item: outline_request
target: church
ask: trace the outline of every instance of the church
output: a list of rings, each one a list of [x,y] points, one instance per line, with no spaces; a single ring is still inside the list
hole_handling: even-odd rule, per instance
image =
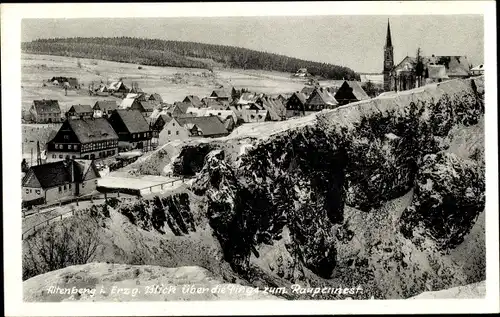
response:
[[[383,69],[384,87],[384,91],[398,91],[407,90],[422,86],[426,84],[458,78],[466,78],[470,76],[470,71],[471,65],[468,61],[466,56],[425,56],[413,57],[407,56],[398,64],[394,66],[394,48],[393,48],[389,21],[388,20],[386,42],[384,48],[384,65]]]

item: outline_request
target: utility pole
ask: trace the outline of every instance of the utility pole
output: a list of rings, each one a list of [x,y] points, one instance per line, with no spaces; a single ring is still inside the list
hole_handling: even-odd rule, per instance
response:
[[[31,148],[30,162],[30,166],[33,166],[33,148]]]

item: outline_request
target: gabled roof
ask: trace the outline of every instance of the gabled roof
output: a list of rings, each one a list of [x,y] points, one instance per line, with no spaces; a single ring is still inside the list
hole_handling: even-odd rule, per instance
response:
[[[306,104],[305,103],[307,100],[307,98],[305,94],[300,92],[296,92],[292,94],[292,96],[295,95],[299,100],[302,104]]]
[[[128,88],[120,81],[115,81],[117,82],[112,82],[108,87],[109,90],[118,90],[123,89],[128,90]]]
[[[225,88],[220,88],[222,89],[216,89],[212,91],[211,97],[226,98],[230,98],[231,96],[231,91]]]
[[[227,134],[228,132],[223,123],[217,116],[204,116],[202,117],[194,117],[176,118],[176,121],[182,126],[191,125],[195,126],[203,132],[203,136],[209,136],[214,135]]]
[[[154,93],[150,95],[149,100],[153,100],[161,102],[163,102],[163,100],[161,96],[157,93]]]
[[[100,100],[102,101],[97,101],[92,109],[95,110],[110,111],[114,110],[118,108],[118,106],[115,101],[109,100]]]
[[[318,95],[323,105],[337,105],[338,103],[336,99],[326,90],[321,88],[316,88],[305,103],[310,104],[315,96]]]
[[[44,189],[82,181],[92,179],[99,177],[99,173],[93,161],[89,160],[81,160],[77,160],[59,161],[40,165],[32,166],[23,179],[22,184],[23,187],[40,187]],[[88,172],[92,169],[92,173]]]
[[[141,101],[139,102],[143,109],[147,112],[152,112],[155,108],[155,104],[151,101]]]
[[[83,143],[110,140],[114,140],[118,139],[118,136],[108,121],[104,118],[92,118],[90,119],[68,119],[67,121],[71,128],[74,132],[80,142]]]
[[[37,113],[61,113],[61,111],[57,100],[34,100],[33,103],[35,109]]]
[[[120,109],[115,111],[116,115],[118,115],[121,119],[129,132],[130,133],[134,133],[145,132],[149,131],[149,125],[148,123],[140,111],[136,110],[122,110]]]
[[[356,81],[345,81],[344,85],[345,84],[347,84],[351,89],[352,87],[352,92],[358,101],[359,100],[363,100],[370,99],[370,98],[361,86],[360,82]]]
[[[83,105],[77,104],[79,105],[74,105],[67,111],[69,112],[82,113],[86,113],[93,112],[93,111],[90,105]]]
[[[133,98],[124,98],[120,104],[119,109],[129,109],[135,101],[135,99]]]
[[[198,96],[193,95],[189,95],[185,97],[184,102],[190,102],[193,106],[197,107],[201,107],[203,104]]]
[[[181,113],[185,114],[187,111],[187,109],[191,107],[191,104],[187,102],[177,102],[175,103],[174,104],[174,109],[177,108]]]

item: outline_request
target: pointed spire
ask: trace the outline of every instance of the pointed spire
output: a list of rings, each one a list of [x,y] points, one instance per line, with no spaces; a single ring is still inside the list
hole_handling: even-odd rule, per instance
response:
[[[387,30],[386,45],[384,46],[388,47],[392,47],[392,43],[391,36],[390,27],[389,18],[388,20]]]

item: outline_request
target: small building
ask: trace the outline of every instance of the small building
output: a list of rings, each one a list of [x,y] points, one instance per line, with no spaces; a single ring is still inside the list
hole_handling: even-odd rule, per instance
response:
[[[481,64],[472,68],[471,67],[470,73],[473,77],[474,76],[484,75],[484,66],[485,65]]]
[[[93,108],[94,116],[95,118],[104,117],[109,117],[112,111],[117,110],[118,106],[116,102],[112,100],[102,100],[96,102]]]
[[[222,89],[218,89],[214,90],[213,91],[210,96],[212,98],[213,98],[218,101],[229,101],[231,98],[231,91],[223,88]]]
[[[329,93],[325,88],[319,87],[320,88],[315,88],[311,94],[306,101],[305,106],[305,114],[308,114],[314,112],[320,111],[326,109],[333,109],[337,107],[338,103],[334,96]]]
[[[345,81],[334,96],[339,105],[343,105],[354,102],[370,99],[370,98],[361,86],[360,82],[356,81]]]
[[[153,112],[155,108],[154,102],[150,101],[137,101],[137,98],[135,102],[132,103],[129,109],[134,110],[136,110],[140,111],[145,118],[150,117]]]
[[[190,103],[192,107],[197,107],[199,108],[204,106],[204,105],[198,96],[192,95],[187,95],[182,102],[186,103]]]
[[[300,92],[295,92],[288,100],[286,104],[287,113],[287,117],[299,116],[300,115],[305,115],[305,104],[307,100],[306,95]]]
[[[79,89],[80,87],[77,79],[71,77],[67,79],[67,81],[69,88],[74,89]]]
[[[63,123],[56,134],[47,144],[47,161],[49,162],[75,158],[92,159],[98,159],[112,156],[117,154],[118,140],[118,135],[108,121],[104,118],[76,119],[67,118]]]
[[[152,133],[148,123],[140,111],[136,110],[123,110],[119,109],[114,111],[113,111],[109,118],[109,122],[118,135],[119,141],[119,149],[129,150],[130,149],[142,149],[148,152],[151,148]]]
[[[31,115],[33,121],[37,123],[47,123],[62,122],[61,111],[59,104],[57,100],[34,100],[32,105],[29,111]]]
[[[30,167],[22,181],[22,200],[24,205],[52,204],[62,200],[91,194],[96,192],[97,182],[100,177],[99,172],[97,168],[92,160],[86,160],[75,159],[53,162]]]
[[[93,110],[90,105],[83,105],[77,104],[79,105],[73,105],[66,113],[66,117],[69,118],[77,119],[77,118],[81,119],[86,118],[92,118],[93,116]]]
[[[159,136],[160,131],[162,131],[165,125],[173,119],[174,118],[169,115],[165,114],[160,114],[156,119],[151,125],[151,130],[153,134],[153,138],[158,138]]]
[[[205,137],[214,138],[228,135],[229,133],[221,120],[216,116],[205,116],[201,117],[195,117],[173,118],[166,124],[159,134],[159,146],[174,140],[184,140],[190,137]]]
[[[157,93],[152,93],[154,94],[151,94],[149,98],[147,99],[151,101],[155,101],[161,103],[163,102],[162,96]]]
[[[306,77],[308,73],[307,70],[307,68],[302,68],[298,69],[294,75],[296,77]]]
[[[109,92],[116,93],[125,94],[129,93],[130,89],[121,81],[115,81],[117,82],[112,82],[107,88]]]
[[[262,96],[257,99],[256,104],[260,106],[261,109],[268,110],[270,119],[272,121],[278,121],[285,120],[286,118],[286,107],[278,99],[272,98],[268,96]]]

